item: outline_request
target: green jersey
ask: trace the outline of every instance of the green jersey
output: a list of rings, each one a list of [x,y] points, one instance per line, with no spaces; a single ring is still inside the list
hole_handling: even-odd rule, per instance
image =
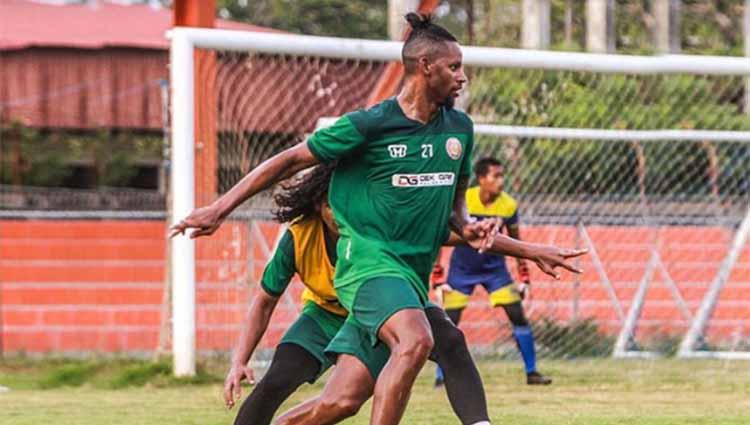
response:
[[[359,110],[345,115],[330,127],[316,131],[308,141],[308,147],[321,162],[338,160],[329,191],[329,200],[341,234],[337,247],[338,257],[335,276],[335,288],[339,288],[375,277],[395,276],[404,278],[413,284],[423,301],[427,300],[428,278],[439,248],[447,238],[457,181],[470,176],[470,160],[473,144],[473,123],[467,115],[459,111],[442,107],[426,125],[407,118],[394,97],[366,110]],[[342,298],[342,304],[349,309],[350,301]]]

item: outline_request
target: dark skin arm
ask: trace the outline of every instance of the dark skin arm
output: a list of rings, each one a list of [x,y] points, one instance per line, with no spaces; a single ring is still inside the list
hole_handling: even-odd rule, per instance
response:
[[[273,312],[278,302],[279,298],[271,295],[260,289],[253,299],[249,309],[247,317],[240,335],[240,339],[233,353],[231,367],[225,379],[223,397],[228,408],[233,408],[234,400],[241,398],[241,380],[246,379],[250,384],[254,384],[254,375],[252,369],[247,364],[266,330]]]
[[[534,261],[543,272],[559,280],[559,273],[554,269],[561,267],[575,273],[580,273],[583,271],[570,263],[566,260],[586,254],[588,250],[582,249],[573,249],[561,248],[551,245],[537,244],[521,241],[499,233],[494,239],[492,244],[486,251],[492,253],[517,257]],[[462,238],[452,231],[448,240],[444,245],[452,246],[468,244]]]
[[[241,204],[253,196],[277,183],[290,177],[299,171],[317,164],[317,160],[307,146],[307,142],[302,142],[266,160],[248,174],[226,193],[209,205],[192,211],[189,215],[178,223],[170,227],[170,238],[178,234],[184,234],[187,229],[197,229],[190,233],[191,238],[211,235],[218,229],[225,218]]]
[[[519,273],[521,276],[521,280],[528,279],[528,266],[523,258],[516,257],[517,265]],[[520,232],[520,228],[518,224],[508,225],[508,235],[512,238],[521,241]],[[531,282],[526,281],[527,284]]]

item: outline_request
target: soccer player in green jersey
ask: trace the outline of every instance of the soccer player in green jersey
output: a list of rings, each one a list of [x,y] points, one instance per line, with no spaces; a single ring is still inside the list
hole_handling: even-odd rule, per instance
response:
[[[288,225],[264,271],[259,291],[253,298],[225,381],[224,398],[228,407],[233,407],[240,394],[240,382],[244,379],[254,382],[253,371],[246,365],[267,328],[280,296],[285,292],[293,276],[298,275],[304,286],[302,312],[285,333],[275,351],[270,367],[242,405],[235,420],[235,425],[269,425],[280,404],[303,383],[314,381],[333,364],[325,354],[326,348],[343,324],[347,313],[339,304],[333,286],[338,228],[326,199],[334,164],[321,165],[283,185],[283,190],[274,196],[277,208],[273,213],[277,221]],[[440,307],[431,305],[424,309],[436,344],[429,358],[445,368],[447,394],[451,405],[461,424],[469,425],[489,421],[486,399],[480,376],[470,355],[463,333],[453,324]],[[372,393],[376,377],[390,354],[383,343],[372,348],[368,343],[358,357],[369,373],[361,386],[339,387],[335,394],[328,393],[329,399],[307,406],[317,423],[326,423],[353,415]],[[566,267],[565,259],[576,255],[576,251],[544,245],[515,243],[499,234],[489,251],[531,257],[550,267]],[[453,232],[447,244],[454,245],[463,243]]]
[[[338,302],[333,284],[338,229],[326,199],[334,164],[318,166],[283,186],[283,190],[274,197],[278,208],[274,214],[277,221],[289,224],[265,269],[260,284],[261,289],[253,299],[232,360],[232,366],[225,380],[224,397],[227,406],[231,408],[239,397],[241,379],[253,380],[253,371],[246,365],[265,332],[280,296],[284,293],[293,276],[297,273],[305,287],[302,297],[304,307],[300,315],[285,333],[276,349],[269,369],[243,404],[235,420],[235,425],[267,425],[282,402],[304,382],[313,382],[333,364],[325,354],[325,349],[344,323],[347,312]],[[452,324],[442,309],[436,306],[425,311],[436,342],[431,357],[448,371],[447,389],[450,403],[462,424],[473,424],[488,419],[485,395],[480,377],[471,357],[462,332]],[[366,401],[371,394],[375,379],[389,355],[388,348],[380,344],[374,347],[367,345],[358,358],[372,376],[366,385],[347,388],[346,394],[337,394],[335,405],[328,413],[344,418],[360,408],[356,400]]]
[[[491,219],[474,224],[468,214],[464,195],[471,171],[470,160],[473,143],[473,123],[467,115],[452,108],[454,100],[465,83],[460,46],[447,30],[416,14],[410,14],[406,17],[413,29],[402,50],[406,79],[399,94],[369,109],[347,114],[330,127],[317,131],[310,139],[271,158],[257,167],[211,205],[197,209],[171,228],[171,237],[192,228],[191,238],[206,236],[214,233],[233,209],[257,193],[303,169],[318,163],[339,161],[331,182],[329,199],[340,233],[334,285],[340,302],[350,314],[328,349],[338,355],[337,369],[345,370],[358,367],[348,363],[363,344],[386,343],[391,354],[375,385],[371,424],[396,424],[402,417],[413,383],[433,348],[433,339],[425,313],[429,275],[438,249],[448,237],[448,226],[474,247],[483,249],[491,244],[498,229]],[[336,372],[344,380],[347,375]]]

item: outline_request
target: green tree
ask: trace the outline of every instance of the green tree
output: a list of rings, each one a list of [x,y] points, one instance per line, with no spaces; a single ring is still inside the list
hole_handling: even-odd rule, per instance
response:
[[[552,127],[624,129],[691,129],[750,130],[750,116],[741,113],[742,81],[739,77],[682,75],[640,76],[503,69],[478,70],[472,79],[469,112],[480,122],[513,125]],[[750,165],[747,149],[737,144],[715,144],[711,148],[700,142],[660,143],[643,143],[640,150],[630,143],[595,141],[566,141],[523,138],[507,157],[515,158],[513,189],[526,193],[549,193],[571,195],[637,195],[641,189],[648,195],[707,195],[715,189],[710,177],[711,161],[717,161],[719,189],[728,194],[742,191],[738,184]],[[498,154],[497,140],[484,137],[477,142],[480,151]],[[644,162],[645,170],[639,170],[639,154]],[[641,176],[644,181],[643,188],[639,183]]]
[[[383,39],[387,37],[387,0],[364,0],[223,0],[217,2],[219,16],[225,18],[296,33],[312,35]]]

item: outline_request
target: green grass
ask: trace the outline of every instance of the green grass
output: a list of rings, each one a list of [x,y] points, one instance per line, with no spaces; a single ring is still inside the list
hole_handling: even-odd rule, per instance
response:
[[[515,361],[484,361],[479,364],[486,387],[493,423],[520,425],[561,425],[575,424],[598,425],[697,425],[750,425],[750,364],[742,362],[660,360],[656,361],[618,361],[606,360],[544,361],[541,369],[555,378],[555,383],[549,387],[529,387],[523,384],[520,362]],[[123,360],[55,361],[33,361],[20,359],[0,362],[0,384],[11,390],[0,394],[0,423],[4,425],[49,423],[87,425],[102,424],[232,424],[235,412],[223,408],[220,393],[224,364],[204,365],[198,378],[185,381],[171,378],[167,362],[150,363]],[[428,366],[417,381],[403,424],[426,424],[437,425],[457,423],[443,391],[436,391],[431,386],[432,366]],[[304,387],[284,405],[283,410],[319,392],[323,386],[317,384]],[[358,417],[345,422],[349,424],[367,424],[369,415],[369,403]]]
[[[196,376],[189,378],[177,378],[171,375],[171,364],[169,360],[149,361],[142,361],[126,359],[98,359],[80,360],[58,359],[40,361],[21,358],[0,361],[0,385],[17,390],[45,390],[85,386],[97,389],[117,389],[148,386],[158,388],[162,387],[221,383],[223,379],[221,375],[220,364],[200,365]]]

